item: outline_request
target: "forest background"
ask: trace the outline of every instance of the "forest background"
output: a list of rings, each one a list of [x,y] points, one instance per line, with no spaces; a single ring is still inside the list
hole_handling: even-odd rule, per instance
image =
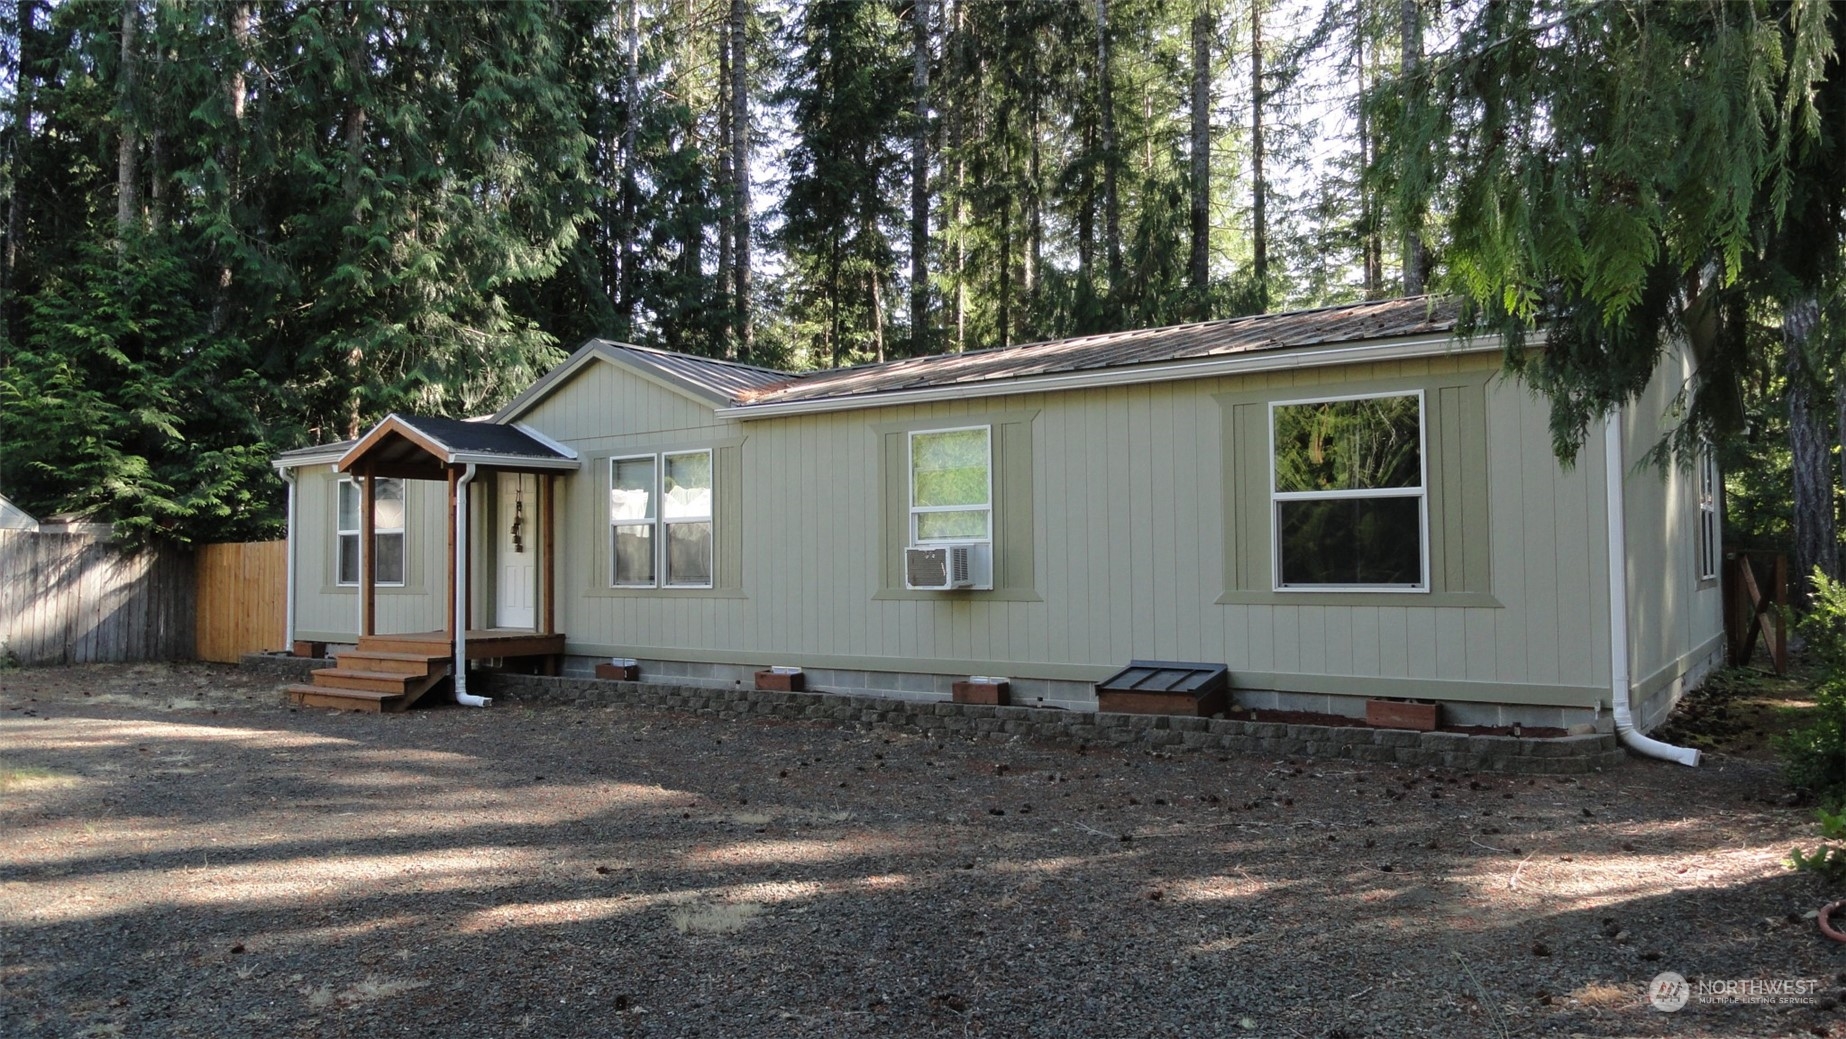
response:
[[[1846,432],[1841,273],[1846,207],[1846,99],[1841,20],[1820,1],[1659,4],[1618,0],[869,0],[799,4],[746,0],[519,0],[471,4],[311,0],[0,0],[0,490],[28,510],[112,521],[127,540],[233,541],[279,535],[282,489],[267,465],[275,451],[353,436],[388,411],[486,414],[588,337],[599,336],[795,370],[1434,291],[1463,299],[1470,329],[1507,335],[1509,362],[1552,401],[1555,450],[1568,461],[1607,408],[1634,399],[1669,336],[1692,345],[1701,374],[1680,390],[1656,464],[1683,464],[1709,445],[1725,463],[1728,544],[1793,550],[1797,569],[1839,573],[1840,443]],[[1521,348],[1543,326],[1544,350]]]

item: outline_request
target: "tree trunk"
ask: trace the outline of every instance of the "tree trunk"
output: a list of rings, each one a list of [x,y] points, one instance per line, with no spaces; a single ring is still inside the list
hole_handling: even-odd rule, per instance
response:
[[[881,279],[876,270],[868,270],[867,274],[869,293],[873,310],[874,356],[877,363],[886,361],[885,335],[885,310],[882,295]],[[870,234],[871,230],[867,229],[866,234]]]
[[[1252,123],[1252,203],[1253,269],[1259,311],[1267,311],[1269,304],[1266,211],[1266,185],[1264,173],[1265,142],[1263,124],[1265,93],[1263,83],[1262,18],[1262,0],[1252,0],[1251,11],[1252,83],[1251,87]]]
[[[1006,154],[1005,167],[1007,175],[998,194],[997,205],[999,212],[998,247],[999,251],[997,317],[999,345],[1006,346],[1012,343],[1013,232],[1012,220],[1014,201],[1012,155]],[[1000,103],[997,116],[998,130],[996,137],[1005,153],[1011,152],[1005,143],[1010,133],[1010,97]]]
[[[219,161],[224,173],[225,197],[223,201],[227,219],[235,222],[240,194],[242,148],[247,87],[246,64],[249,48],[251,11],[249,3],[237,3],[231,8],[228,25],[228,36],[231,52],[230,70],[225,83],[225,98],[233,129],[219,149]],[[228,327],[233,270],[222,257],[217,270],[210,324],[214,335]]]
[[[840,368],[843,362],[840,332],[840,282],[841,262],[837,243],[829,246],[828,298],[829,304],[828,338],[831,354],[831,367]]]
[[[1026,82],[1029,108],[1027,182],[1024,201],[1026,209],[1026,242],[1022,254],[1022,280],[1024,321],[1020,324],[1026,338],[1036,338],[1034,326],[1042,274],[1043,210],[1042,197],[1042,77],[1038,74],[1034,57],[1034,67]],[[1036,54],[1037,42],[1035,38],[1031,44]]]
[[[722,356],[736,360],[738,339],[735,327],[735,307],[731,297],[735,284],[733,252],[736,222],[735,137],[730,98],[732,87],[731,75],[732,47],[731,23],[728,18],[718,26],[718,159],[716,175],[719,203],[717,287],[718,303],[724,317]]]
[[[166,136],[162,128],[156,125],[149,135],[148,146],[148,227],[156,233],[163,227],[167,217],[167,200],[165,187],[168,159]],[[153,58],[155,69],[154,79],[157,84],[160,80],[159,67],[161,59],[157,53]]]
[[[34,46],[36,34],[35,15],[39,0],[16,0],[17,76],[14,99],[14,131],[9,160],[16,184],[7,201],[4,256],[0,264],[0,331],[12,336],[17,333],[16,318],[18,311],[15,290],[15,274],[20,253],[19,241],[24,228],[24,191],[17,186],[19,182],[30,177],[33,166],[28,147],[31,136],[36,55]]]
[[[928,306],[929,294],[928,265],[929,230],[928,155],[929,132],[928,103],[930,41],[929,0],[911,0],[912,35],[912,73],[913,111],[910,216],[910,302],[911,354],[918,355],[932,352]]]
[[[624,113],[621,154],[621,231],[617,245],[619,257],[618,334],[623,339],[633,338],[635,317],[637,309],[638,255],[634,241],[637,231],[639,185],[636,170],[638,156],[637,139],[639,114],[639,0],[628,0],[625,41],[626,61],[623,87]]]
[[[1191,157],[1191,237],[1189,263],[1189,281],[1197,317],[1204,317],[1204,304],[1209,282],[1210,193],[1210,113],[1211,105],[1210,46],[1214,19],[1202,8],[1192,21]]]
[[[748,85],[748,26],[750,7],[748,0],[733,0],[731,8],[731,130],[733,138],[733,173],[735,188],[733,269],[734,273],[733,298],[735,309],[735,329],[741,358],[748,361],[754,348],[751,196],[750,183],[750,148],[751,128]]]
[[[1819,322],[1819,302],[1812,296],[1784,306],[1782,324],[1793,485],[1792,525],[1794,540],[1790,595],[1804,607],[1811,589],[1810,575],[1816,568],[1830,577],[1839,577],[1839,557],[1832,494],[1833,489],[1828,424],[1820,403],[1822,386],[1807,356]]]
[[[1360,237],[1362,252],[1364,294],[1367,299],[1378,299],[1382,294],[1382,251],[1379,238],[1376,201],[1366,175],[1373,162],[1370,120],[1361,104],[1356,119],[1358,150],[1357,184],[1359,199]],[[1366,88],[1366,63],[1365,34],[1362,26],[1355,28],[1355,53],[1359,95],[1363,98]]]
[[[951,148],[954,154],[955,189],[951,220],[954,238],[954,303],[955,353],[962,353],[966,348],[966,324],[967,302],[966,277],[966,216],[967,170],[964,150],[967,136],[968,75],[970,63],[968,59],[965,0],[955,0],[953,34],[958,88],[952,112],[951,129]]]
[[[123,255],[136,224],[139,212],[138,183],[138,140],[135,110],[136,77],[138,68],[137,57],[138,0],[125,0],[122,7],[120,62],[117,87],[117,117],[119,122],[117,186],[118,191],[116,223],[118,255]]]
[[[1096,204],[1096,181],[1093,164],[1086,163],[1080,173],[1080,200],[1078,210],[1078,266],[1080,279],[1094,280],[1095,226]],[[1096,146],[1097,132],[1093,120],[1086,120],[1083,127],[1083,152],[1090,155]]]
[[[1400,0],[1400,33],[1402,44],[1400,79],[1404,86],[1404,99],[1409,115],[1414,118],[1424,95],[1419,81],[1422,50],[1421,20],[1418,0]],[[1403,291],[1406,296],[1422,294],[1425,290],[1424,271],[1426,262],[1420,229],[1422,218],[1421,206],[1404,214],[1405,235],[1403,247]]]
[[[1122,277],[1120,222],[1117,174],[1119,162],[1117,137],[1113,109],[1113,83],[1111,55],[1111,33],[1108,10],[1108,0],[1096,0],[1098,100],[1102,140],[1104,229],[1110,297],[1118,297],[1123,288]]]

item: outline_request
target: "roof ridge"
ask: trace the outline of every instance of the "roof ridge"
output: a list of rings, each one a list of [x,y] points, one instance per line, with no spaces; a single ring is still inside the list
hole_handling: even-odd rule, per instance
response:
[[[1287,311],[1272,311],[1189,322],[1124,329],[981,348],[950,353],[933,353],[788,374],[792,383],[826,375],[880,368],[892,368],[911,363],[929,364],[956,358],[994,355],[1006,351],[1019,351],[1052,345],[1073,346],[1080,344],[1100,344],[1125,338],[1251,323],[1364,307],[1398,305],[1414,300],[1440,298],[1436,294],[1427,293],[1419,295],[1355,301]]]
[[[1452,317],[1439,312],[1455,298],[1434,293],[1383,299],[1353,301],[1300,310],[1268,312],[1143,328],[1133,328],[952,353],[923,355],[792,374],[783,381],[734,393],[733,400],[741,405],[846,394],[857,395],[918,386],[980,382],[1008,378],[1010,367],[1036,374],[1061,369],[1059,357],[1073,357],[1070,370],[1111,368],[1190,356],[1206,356],[1226,349],[1238,352],[1322,344],[1331,339],[1357,342],[1430,330],[1421,326],[1453,327]],[[1199,341],[1221,339],[1221,347],[1199,350]]]
[[[638,351],[642,353],[666,355],[725,367],[749,370],[774,375],[787,377],[795,374],[782,370],[745,362],[633,343],[601,337],[596,337],[595,341],[600,344],[615,348]]]

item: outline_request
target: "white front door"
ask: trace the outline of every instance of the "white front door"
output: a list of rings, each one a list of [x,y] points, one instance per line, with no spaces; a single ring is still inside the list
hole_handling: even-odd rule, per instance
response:
[[[497,571],[495,625],[501,628],[535,629],[536,625],[535,608],[539,526],[537,522],[537,475],[500,473],[497,486]]]

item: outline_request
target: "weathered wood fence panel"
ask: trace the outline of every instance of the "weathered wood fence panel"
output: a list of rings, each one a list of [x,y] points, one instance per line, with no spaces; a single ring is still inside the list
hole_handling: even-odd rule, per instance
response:
[[[194,583],[191,553],[182,548],[162,547],[127,553],[110,538],[76,534],[0,530],[0,645],[23,665],[192,659],[194,654]]]
[[[1788,631],[1789,611],[1787,557],[1779,553],[1732,551],[1726,553],[1724,580],[1724,607],[1729,663],[1736,667],[1748,666],[1759,643],[1766,651],[1771,669],[1778,676],[1786,674],[1788,667]]]
[[[243,654],[285,648],[286,604],[286,541],[202,545],[195,553],[197,655],[200,660],[236,663]]]

